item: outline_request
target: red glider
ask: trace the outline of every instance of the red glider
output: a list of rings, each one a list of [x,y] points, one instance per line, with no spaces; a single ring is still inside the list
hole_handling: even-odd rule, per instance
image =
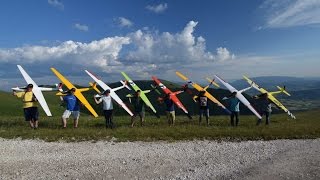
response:
[[[181,109],[189,118],[189,119],[193,119],[192,118],[187,110],[183,105],[176,95],[181,93],[185,91],[179,91],[173,92],[169,89],[163,84],[161,82],[157,77],[153,76],[152,77],[153,81],[154,80],[158,87],[160,87],[166,95],[170,94],[171,98],[177,107]]]

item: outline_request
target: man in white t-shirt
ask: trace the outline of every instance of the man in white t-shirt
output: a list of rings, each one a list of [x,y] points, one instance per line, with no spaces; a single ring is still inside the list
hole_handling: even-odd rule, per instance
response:
[[[113,126],[114,128],[112,120],[113,116],[113,106],[112,99],[110,95],[110,90],[108,89],[106,90],[105,90],[99,100],[98,101],[96,96],[94,96],[95,103],[96,102],[98,104],[103,103],[103,111],[106,121],[106,128],[111,128],[112,130]]]

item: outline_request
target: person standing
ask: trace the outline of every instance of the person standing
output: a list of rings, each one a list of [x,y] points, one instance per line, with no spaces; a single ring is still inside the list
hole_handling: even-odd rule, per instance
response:
[[[166,105],[166,113],[167,119],[169,126],[174,126],[175,122],[175,108],[174,103],[171,97],[171,93],[169,93],[163,98],[161,98],[157,99],[161,102],[164,102]]]
[[[62,120],[63,128],[66,128],[67,126],[67,120],[72,114],[74,121],[74,128],[77,128],[78,126],[78,122],[80,115],[80,104],[78,100],[74,94],[76,90],[77,89],[73,88],[69,90],[67,95],[63,97],[61,95],[60,97],[61,101],[65,102],[67,107],[62,116]]]
[[[132,104],[133,104],[134,110],[134,114],[131,118],[131,127],[134,127],[136,115],[137,117],[139,114],[141,126],[145,125],[144,124],[145,112],[145,104],[140,95],[140,90],[137,90],[135,94],[134,95],[130,95],[126,96],[129,97]],[[131,100],[132,97],[132,102]]]
[[[108,89],[104,91],[103,94],[99,100],[98,101],[96,96],[94,96],[94,101],[95,99],[96,104],[100,104],[102,101],[103,105],[103,112],[106,122],[106,128],[110,128],[113,129],[114,127],[114,125],[112,121],[113,119],[113,106],[112,99],[110,95],[110,90]]]
[[[256,96],[253,96],[254,99],[258,99],[260,101],[259,104],[259,109],[261,116],[265,115],[266,117],[266,125],[269,125],[270,121],[270,117],[272,110],[272,104],[270,100],[268,98],[268,94],[266,93],[261,94]],[[258,119],[257,123],[256,124],[256,125],[260,125],[262,121],[262,119]]]
[[[38,128],[38,118],[39,114],[37,104],[37,100],[32,91],[33,87],[33,85],[32,84],[28,84],[25,92],[19,92],[13,91],[13,95],[19,98],[22,98],[23,104],[23,108],[25,119],[25,121],[28,121],[31,128],[36,129]]]
[[[209,126],[209,114],[208,99],[205,95],[205,91],[200,91],[198,97],[195,98],[195,100],[199,102],[199,125],[201,125],[203,115],[204,117],[205,115],[206,121],[207,126]]]
[[[239,116],[240,108],[239,110],[240,101],[236,96],[237,92],[232,92],[228,97],[224,97],[223,100],[228,100],[229,104],[229,109],[231,112],[230,118],[231,126],[238,126],[239,122]],[[234,118],[236,118],[236,122],[234,124]]]

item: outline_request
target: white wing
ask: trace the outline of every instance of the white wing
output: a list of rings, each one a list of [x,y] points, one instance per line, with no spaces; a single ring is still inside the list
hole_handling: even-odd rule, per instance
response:
[[[26,72],[20,65],[17,65],[17,66],[24,78],[28,84],[33,84],[33,90],[32,90],[39,103],[45,112],[47,116],[52,116],[52,115],[48,106],[42,93],[40,89],[37,85]]]
[[[256,111],[250,103],[241,93],[241,92],[236,89],[228,83],[223,80],[217,76],[215,75],[216,78],[232,93],[235,92],[237,92],[236,97],[247,107],[260,119],[262,118],[260,114]]]
[[[124,109],[131,115],[129,116],[133,116],[133,113],[131,111],[119,97],[114,91],[118,89],[116,88],[112,89],[102,81],[100,80],[91,73],[89,71],[85,70],[85,71],[99,86],[104,90],[105,90],[109,89],[110,91],[110,96]]]

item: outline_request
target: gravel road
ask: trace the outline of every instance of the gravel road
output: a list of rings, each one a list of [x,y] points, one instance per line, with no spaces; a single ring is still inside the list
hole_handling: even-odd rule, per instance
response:
[[[56,142],[50,143],[37,140],[9,140],[0,138],[0,179],[320,179],[320,139],[308,140],[285,140],[263,141],[227,142],[205,141],[181,141],[172,143],[164,142],[106,142],[102,141],[98,142],[84,142],[74,143]]]

